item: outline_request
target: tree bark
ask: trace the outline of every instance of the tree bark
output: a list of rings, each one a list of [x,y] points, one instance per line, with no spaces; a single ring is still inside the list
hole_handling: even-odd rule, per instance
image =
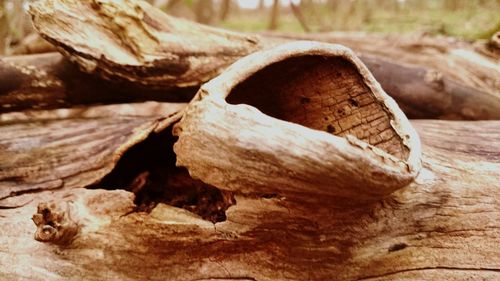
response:
[[[278,27],[279,14],[280,8],[280,4],[279,0],[274,0],[272,5],[268,30],[276,30]]]
[[[89,186],[99,181],[111,171],[123,153],[135,144],[144,140],[148,135],[176,119],[172,119],[184,106],[184,104],[159,104],[151,102],[132,104],[100,106],[42,111],[29,111],[0,114],[0,145],[1,149],[0,154],[1,163],[0,170],[0,202],[10,205],[1,200],[9,201],[20,196],[22,201],[23,195],[32,192],[57,189],[68,189]]]

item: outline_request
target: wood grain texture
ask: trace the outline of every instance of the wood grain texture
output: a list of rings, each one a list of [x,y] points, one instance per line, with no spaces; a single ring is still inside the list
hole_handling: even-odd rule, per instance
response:
[[[173,146],[177,156],[177,165],[185,166],[192,176],[212,185],[246,193],[274,193],[270,189],[281,190],[282,195],[293,200],[313,200],[325,197],[350,203],[377,200],[410,183],[420,171],[420,143],[416,133],[397,105],[380,87],[360,60],[347,48],[337,45],[303,41],[286,44],[247,56],[229,67],[224,73],[202,86],[196,97],[188,106],[181,120],[174,128],[174,133],[180,140]],[[229,104],[230,96],[235,104]]]
[[[123,1],[101,0],[82,1],[68,0],[47,0],[32,3],[30,10],[36,29],[42,37],[53,44],[72,61],[76,61],[85,72],[98,72],[101,77],[114,80],[129,81],[144,85],[162,87],[198,85],[216,75],[227,65],[261,47],[261,43],[252,36],[225,31],[170,17],[144,1],[127,0]],[[81,17],[73,17],[77,13]]]
[[[159,89],[142,87],[128,83],[122,83],[115,81],[105,81],[96,76],[79,71],[77,66],[66,59],[59,53],[48,53],[46,54],[6,57],[0,58],[0,113],[28,110],[51,109],[85,105],[141,102],[151,100],[162,102],[188,102],[196,92],[197,88],[185,88]]]
[[[342,33],[293,35],[287,34],[243,34],[209,27],[174,18],[164,14],[143,1],[108,1],[42,0],[33,4],[31,11],[35,26],[40,34],[54,45],[71,60],[77,62],[83,71],[96,74],[105,79],[119,81],[123,80],[149,87],[171,87],[198,86],[216,76],[228,66],[243,56],[259,50],[285,42],[300,40],[313,40],[346,45],[356,51],[383,87],[401,106],[410,118],[429,118],[479,120],[500,118],[500,70],[498,66],[498,55],[487,55],[477,50],[477,44],[449,38],[432,38],[427,36],[397,37]],[[80,14],[76,19],[72,14]]]
[[[184,104],[161,104],[150,102],[151,103],[99,106],[82,108],[62,109],[47,111],[34,111],[0,114],[0,201],[2,206],[15,206],[31,196],[22,196],[28,193],[37,192],[45,190],[68,189],[79,187],[84,187],[97,182],[105,175],[110,172],[123,153],[133,145],[143,140],[157,128],[171,122],[171,118],[184,107]]]
[[[109,279],[132,280],[147,278],[151,280],[211,280],[216,279],[261,280],[327,280],[334,276],[336,280],[493,280],[500,278],[500,256],[498,252],[500,241],[500,187],[498,182],[500,167],[500,125],[499,121],[477,122],[421,120],[413,122],[423,141],[423,170],[415,183],[374,204],[357,208],[343,208],[326,199],[312,204],[299,204],[277,194],[265,197],[236,195],[236,204],[227,210],[227,221],[212,224],[184,210],[160,204],[150,213],[129,213],[134,207],[132,192],[117,191],[74,189],[69,193],[62,191],[37,193],[32,202],[22,208],[1,210],[0,278],[12,280],[95,280]],[[55,201],[62,205],[69,204],[82,229],[71,245],[64,247],[36,242],[33,238],[35,227],[30,221],[38,202]],[[454,140],[451,136],[461,135],[462,140]]]

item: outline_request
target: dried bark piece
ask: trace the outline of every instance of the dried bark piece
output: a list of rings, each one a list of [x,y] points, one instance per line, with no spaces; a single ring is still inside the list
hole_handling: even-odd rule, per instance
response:
[[[25,201],[21,196],[27,193],[65,188],[69,189],[86,186],[97,182],[111,171],[124,152],[137,143],[143,140],[154,131],[163,129],[179,118],[175,115],[184,108],[185,104],[164,104],[150,102],[146,103],[100,106],[42,111],[17,112],[0,115],[0,201],[2,205],[13,206]]]
[[[284,45],[247,56],[234,64],[218,77],[203,85],[195,98],[190,104],[180,122],[175,125],[174,134],[180,137],[174,147],[177,157],[177,165],[186,166],[192,176],[217,187],[245,193],[277,194],[302,200],[321,200],[332,197],[364,202],[379,199],[408,184],[414,179],[420,168],[420,143],[417,135],[404,115],[392,99],[386,95],[361,61],[348,49],[339,45],[333,45],[311,42],[298,42]]]

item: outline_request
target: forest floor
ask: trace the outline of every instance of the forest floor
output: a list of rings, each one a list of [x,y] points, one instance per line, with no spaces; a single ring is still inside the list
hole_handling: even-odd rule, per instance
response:
[[[492,2],[487,5],[479,5],[472,2],[456,10],[451,10],[440,7],[420,7],[402,8],[395,10],[388,10],[382,7],[375,6],[362,9],[343,10],[335,11],[319,6],[302,10],[307,23],[313,31],[356,31],[389,34],[426,33],[432,35],[444,35],[471,40],[478,39],[489,39],[496,31],[500,31],[500,19],[498,15],[500,8],[500,2]],[[269,11],[245,11],[232,11],[227,20],[216,24],[221,27],[240,31],[253,32],[266,30],[269,22]],[[302,27],[290,11],[283,10],[279,19],[278,31],[289,32],[303,32]]]

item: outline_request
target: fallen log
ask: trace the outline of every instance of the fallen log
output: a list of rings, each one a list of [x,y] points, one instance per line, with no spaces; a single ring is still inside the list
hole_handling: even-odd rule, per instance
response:
[[[500,134],[498,121],[479,122],[413,121],[423,143],[423,168],[414,182],[390,194],[375,186],[350,186],[341,166],[329,172],[342,178],[341,186],[293,186],[297,192],[281,185],[240,184],[252,176],[243,174],[229,181],[216,181],[222,177],[229,179],[241,166],[236,162],[233,170],[213,170],[212,186],[188,177],[185,169],[176,167],[172,144],[176,141],[168,126],[181,116],[169,105],[147,104],[123,115],[137,117],[120,122],[120,114],[110,116],[112,125],[74,137],[74,133],[82,132],[79,126],[64,127],[63,135],[43,134],[51,128],[51,116],[68,121],[89,118],[81,123],[92,128],[92,117],[109,115],[108,105],[95,113],[33,112],[22,129],[14,130],[5,124],[12,138],[6,138],[2,159],[11,159],[0,190],[12,190],[10,180],[31,179],[49,175],[66,183],[60,188],[51,191],[41,188],[7,193],[0,209],[1,223],[0,264],[0,277],[10,279],[49,279],[100,280],[104,278],[128,280],[141,279],[203,280],[218,279],[279,280],[324,280],[334,276],[339,280],[424,280],[472,278],[495,279],[499,277],[500,263],[497,247],[500,243],[499,149]],[[352,58],[347,65],[323,58],[325,49],[316,49],[300,63],[293,60],[284,73],[260,64],[256,67],[244,60],[202,88],[176,129],[176,134],[182,133],[179,143],[208,131],[188,124],[185,119],[197,117],[197,102],[223,96],[235,85],[241,86],[239,96],[245,97],[245,89],[259,84],[246,83],[267,69],[272,81],[282,74],[296,83],[289,86],[277,83],[278,90],[288,90],[292,95],[284,95],[281,106],[291,105],[299,86],[313,87],[309,82],[317,78],[316,87],[342,85],[337,72],[345,78],[345,86],[360,92],[350,106],[365,107],[365,96],[374,96],[377,108],[364,117],[382,115],[383,124],[403,133],[397,147],[415,144],[403,134],[411,129],[393,102],[386,96],[351,53],[344,49],[343,58]],[[311,161],[322,156],[296,149],[307,136],[301,133],[292,135],[296,139],[282,149],[266,151],[267,145],[241,154],[241,159],[253,161],[263,156],[263,164],[274,163],[279,165],[289,158],[311,155]],[[315,113],[319,104],[312,95],[297,100],[309,100],[312,107],[285,111],[296,123],[269,121],[269,130],[292,128],[298,130],[300,113]],[[182,163],[203,163],[203,153],[223,157],[214,149],[209,149],[213,136],[194,148],[190,159],[185,146],[182,150]],[[406,159],[405,153],[380,145],[376,160],[381,167],[391,167],[391,156]],[[382,144],[370,136],[365,141],[340,133],[337,137],[365,149]],[[309,65],[316,67],[312,76],[293,75],[294,66],[305,66],[318,55],[322,62]],[[257,139],[245,131],[232,130],[226,135],[233,139],[233,147],[243,140]],[[370,162],[372,155],[368,152],[360,157],[346,157],[344,164],[350,166]],[[344,97],[346,87],[328,87],[319,97]],[[3,119],[20,126],[24,113],[8,113]],[[257,111],[248,105],[225,106],[229,116],[236,116],[231,108]],[[278,172],[287,172],[290,178],[303,179],[295,166]],[[323,136],[317,150],[327,152],[329,137]],[[301,126],[313,127],[323,123],[323,115]],[[35,169],[24,170],[27,160],[36,157]],[[278,65],[272,49],[262,55]],[[272,182],[277,174],[266,166],[262,166]],[[356,80],[356,70],[369,90],[363,90]],[[86,173],[90,165],[97,169],[90,182]],[[169,107],[172,111],[172,117],[157,122]],[[131,131],[148,138],[132,147],[138,138]],[[188,169],[191,174],[206,179],[189,164]],[[355,187],[361,199],[371,194],[373,200],[356,200]],[[93,153],[96,143],[103,147],[103,154]],[[41,127],[37,117],[47,121],[48,128]],[[21,140],[20,135],[33,136],[30,142]],[[344,146],[351,155],[359,148]],[[292,47],[290,53],[278,51],[279,56],[294,55]],[[268,114],[265,106],[249,102]],[[326,134],[315,129],[308,132],[313,135]],[[356,109],[343,107],[345,112],[356,113]],[[240,65],[246,65],[253,72],[246,72]],[[217,119],[217,113],[203,119]],[[274,102],[269,96],[263,104]],[[357,178],[363,170],[350,175]],[[386,177],[392,184],[398,179]],[[218,138],[225,132],[215,131]],[[387,130],[377,132],[380,138]],[[37,228],[35,233],[30,216]],[[37,152],[46,151],[41,158]],[[267,136],[260,131],[259,138]],[[125,137],[116,141],[116,135]]]
[[[79,71],[77,66],[70,62],[58,53],[49,53],[45,54],[20,56],[0,58],[0,113],[38,109],[52,109],[84,105],[140,102],[150,100],[165,102],[188,102],[196,92],[197,88],[190,88],[156,89],[151,87],[147,88],[127,83],[103,80],[98,77]]]
[[[255,196],[235,195],[236,203],[225,212],[226,220],[214,224],[189,211],[163,204],[157,204],[150,213],[135,212],[134,194],[125,190],[81,189],[47,191],[31,194],[33,200],[23,207],[0,210],[0,269],[0,278],[10,280],[96,280],[109,279],[134,280],[147,278],[151,280],[200,280],[223,279],[256,280],[326,280],[335,276],[335,280],[495,280],[500,278],[500,256],[497,249],[500,244],[500,187],[498,183],[500,152],[498,145],[500,134],[498,121],[477,122],[421,120],[412,122],[420,135],[423,145],[423,170],[415,183],[372,205],[346,208],[338,207],[326,200],[310,205],[291,201],[277,193]],[[34,226],[30,220],[40,202],[57,202],[47,211],[70,210],[71,218],[82,226],[70,245],[60,246],[48,243],[41,244],[33,239]],[[165,135],[164,144],[171,137]]]
[[[2,207],[14,206],[25,203],[24,198],[30,198],[30,193],[47,190],[68,189],[88,186],[98,182],[113,169],[123,153],[155,131],[160,129],[177,119],[176,115],[186,104],[159,104],[150,102],[148,103],[100,106],[42,111],[13,112],[0,115],[0,184],[0,203]]]
[[[35,280],[59,279],[90,280],[114,279],[191,280],[237,279],[242,280],[322,280],[334,278],[341,280],[429,280],[498,279],[500,272],[500,227],[499,192],[500,151],[497,144],[500,140],[499,122],[413,121],[423,143],[422,169],[413,183],[396,191],[377,189],[376,200],[341,204],[324,193],[336,193],[345,199],[342,187],[308,189],[308,193],[294,193],[279,186],[240,185],[243,175],[231,181],[217,181],[222,177],[231,180],[232,170],[213,170],[211,185],[190,178],[185,169],[176,167],[172,145],[176,140],[169,126],[178,119],[184,106],[149,103],[137,105],[130,104],[44,111],[16,112],[1,115],[0,190],[4,193],[0,205],[0,279]],[[333,120],[322,119],[324,113],[317,112],[325,103],[315,103],[314,96],[296,96],[301,84],[309,89],[333,82],[343,94],[360,91],[361,85],[352,82],[354,75],[347,75],[346,86],[353,87],[352,91],[343,91],[342,79],[329,80],[335,69],[344,76],[349,68],[329,67],[311,72],[326,81],[310,85],[291,75],[294,67],[309,65],[294,62],[284,73],[295,83],[277,83],[278,90],[289,90],[294,95],[284,95],[284,103],[291,96],[297,104],[301,101],[315,106],[294,111],[292,107],[284,108],[291,119],[275,116],[298,124],[271,121],[260,115],[271,131],[279,127],[319,126],[308,131],[313,135],[322,134],[323,149],[332,138],[319,130],[337,134],[352,145],[376,151],[380,167],[391,161],[408,162],[408,177],[415,177],[403,147],[413,148],[404,142],[412,126],[356,60],[361,79],[371,91],[347,99],[345,106],[334,104],[327,108],[342,109],[349,114],[364,106],[357,98],[371,95],[377,108],[366,116],[362,114],[361,123],[371,122],[368,117],[382,114],[384,130],[364,138],[355,127],[348,127],[349,134],[331,129],[324,121],[333,122],[343,120],[332,113]],[[247,75],[241,76],[210,85],[201,90],[175,131],[184,140],[208,129],[190,126],[186,119],[196,116],[196,103],[226,94],[228,103],[222,106],[231,117],[237,115],[239,109],[256,112],[244,100],[232,99],[227,91],[240,86],[244,96]],[[283,157],[311,155],[305,148],[297,153],[296,147],[288,145],[282,150],[253,150],[240,156],[251,160],[268,152],[271,163],[284,164]],[[252,140],[254,136],[246,131],[231,130],[230,140],[237,146],[241,139]],[[208,138],[198,144],[196,158],[217,152],[209,148],[212,140]],[[368,153],[361,157],[345,158],[344,165],[353,165],[373,161]],[[384,132],[390,132],[398,145],[378,146]],[[371,188],[348,185],[349,178],[343,177],[342,186],[365,192]],[[311,123],[301,123],[298,119],[303,112],[314,115]],[[119,1],[91,1],[107,9]],[[304,139],[303,132],[291,135],[294,146]],[[290,178],[297,176],[296,169],[285,170]],[[269,166],[262,166],[271,178],[275,175]],[[160,76],[151,76],[151,85],[157,85]],[[182,156],[186,164],[189,148],[184,147]],[[204,178],[190,168],[191,174],[207,181],[211,175]],[[317,67],[332,62],[325,58]],[[346,146],[348,152],[354,153],[357,148]],[[339,93],[317,94],[321,98]],[[118,68],[120,76],[131,75]],[[356,192],[350,192],[348,197],[355,200]],[[203,161],[190,158],[191,163]],[[343,66],[337,60],[332,65]],[[336,174],[342,167],[330,171]],[[267,114],[266,108],[256,106]],[[206,119],[218,117],[207,114]],[[67,0],[59,3],[77,3]]]
[[[82,70],[99,75],[104,79],[126,81],[150,87],[172,87],[197,86],[215,76],[240,57],[264,48],[291,40],[304,39],[342,43],[357,50],[381,84],[402,106],[411,118],[476,119],[499,119],[500,109],[500,71],[495,61],[474,51],[472,44],[435,39],[419,38],[382,40],[368,36],[366,40],[359,36],[324,35],[284,36],[263,36],[236,33],[213,28],[170,17],[143,1],[59,1],[56,6],[53,0],[43,0],[33,4],[31,10],[35,26],[40,34],[71,60],[77,62]],[[77,19],[71,16],[76,13],[83,15]]]

